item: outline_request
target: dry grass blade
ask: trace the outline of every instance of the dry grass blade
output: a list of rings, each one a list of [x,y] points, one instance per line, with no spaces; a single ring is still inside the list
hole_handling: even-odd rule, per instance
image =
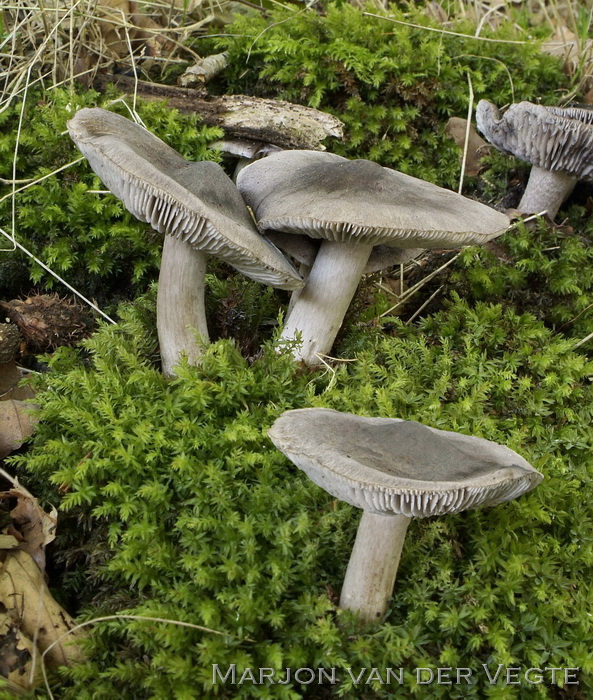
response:
[[[458,189],[458,194],[462,195],[464,178],[465,174],[468,155],[468,150],[470,135],[472,112],[473,114],[474,94],[470,73],[467,73],[467,79],[469,92],[468,101],[467,121],[463,147],[462,164]]]
[[[451,31],[409,22],[371,13],[365,12],[364,15],[380,19],[397,24],[410,27],[416,29],[442,34],[475,41],[491,43],[523,45],[530,42],[519,40],[512,40],[478,36]]]
[[[152,65],[158,60],[162,72],[170,62],[177,63],[181,57],[196,62],[201,56],[184,44],[190,36],[194,37],[211,23],[220,19],[229,0],[207,0],[203,3],[184,0],[165,2],[154,1],[138,3],[130,0],[73,0],[67,3],[60,0],[16,0],[3,3],[3,32],[0,36],[0,76],[3,80],[0,89],[0,112],[4,110],[21,94],[24,81],[47,89],[83,77],[89,85],[97,72],[111,68],[116,60],[122,68],[132,63],[134,55],[136,61]]]
[[[380,318],[390,315],[394,310],[407,301],[432,279],[458,259],[461,253],[458,253],[451,258],[437,269],[432,272],[404,292],[399,298],[398,302],[387,310],[379,315]]]
[[[239,639],[233,635],[229,634],[203,626],[181,621],[157,617],[127,614],[118,614],[91,619],[91,620],[78,624],[55,640],[41,655],[41,668],[46,689],[49,699],[54,700],[49,683],[45,662],[45,656],[52,651],[53,647],[62,643],[69,635],[74,634],[87,626],[102,622],[120,620],[135,620],[149,622],[165,623],[197,630],[240,641],[251,642],[256,641],[249,637]]]

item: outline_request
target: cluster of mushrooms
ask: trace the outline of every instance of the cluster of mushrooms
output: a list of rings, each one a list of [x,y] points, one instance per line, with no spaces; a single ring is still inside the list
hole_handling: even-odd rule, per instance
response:
[[[365,160],[352,161],[330,153],[310,150],[279,150],[240,169],[235,183],[213,162],[189,162],[141,126],[108,110],[81,109],[68,124],[70,135],[102,181],[136,217],[165,235],[157,300],[157,324],[163,371],[169,377],[184,354],[195,365],[209,337],[204,305],[207,255],[215,255],[252,279],[293,293],[279,344],[290,341],[295,360],[314,366],[328,354],[363,274],[409,260],[425,249],[444,249],[484,243],[502,234],[510,224],[507,216],[480,203],[418,179]],[[507,501],[536,486],[544,477],[515,452],[493,442],[393,418],[367,418],[325,409],[307,408],[285,412],[268,432],[274,444],[316,483],[337,498],[364,510],[342,591],[340,606],[357,612],[364,623],[377,621],[384,615],[392,592],[409,518],[444,514]],[[479,126],[495,145],[499,136],[489,135],[489,118],[494,115],[492,134],[514,131],[484,100],[478,107]],[[300,273],[282,250],[301,263]]]

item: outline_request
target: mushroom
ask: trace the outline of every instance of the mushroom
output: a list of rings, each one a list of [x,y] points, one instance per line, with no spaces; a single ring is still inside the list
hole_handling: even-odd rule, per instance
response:
[[[341,593],[340,607],[356,612],[365,624],[379,620],[384,614],[393,589],[406,531],[411,518],[454,513],[481,506],[492,506],[515,498],[538,485],[544,477],[513,450],[488,440],[433,428],[416,422],[390,418],[369,418],[322,408],[307,408],[287,411],[277,419],[268,432],[273,443],[281,451],[316,484],[338,499],[364,510],[362,516]]]
[[[526,214],[546,212],[550,218],[554,218],[560,206],[570,194],[579,179],[588,178],[593,175],[593,112],[589,109],[548,107],[524,101],[510,106],[502,116],[496,106],[487,100],[480,100],[476,110],[476,120],[479,129],[491,144],[500,150],[532,164],[530,176],[523,196],[517,210]]]
[[[210,144],[211,148],[235,159],[236,161],[232,180],[236,181],[238,174],[242,169],[256,160],[265,157],[271,153],[277,152],[283,149],[272,143],[246,139],[221,139]]]
[[[317,254],[321,244],[320,240],[311,239],[307,235],[293,234],[280,231],[267,231],[266,236],[274,245],[299,263],[298,270],[306,284]],[[366,265],[363,274],[369,274],[407,263],[421,255],[425,250],[413,248],[407,249],[394,248],[384,245],[378,245],[373,247]],[[303,289],[302,287],[292,293],[289,305],[286,310],[285,320],[288,319]]]
[[[183,353],[187,353],[190,363],[196,363],[208,338],[204,304],[206,255],[214,254],[246,275],[262,283],[288,290],[298,289],[303,283],[297,272],[279,250],[259,234],[237,189],[218,164],[211,162],[190,162],[144,128],[119,115],[97,108],[80,110],[68,124],[69,133],[95,172],[133,215],[166,235],[162,258],[157,301],[157,325],[164,374],[170,375]]]
[[[300,234],[323,240],[308,279],[285,324],[280,340],[294,340],[300,333],[303,345],[293,354],[310,365],[320,363],[320,356],[329,352],[374,247],[381,244],[397,248],[454,248],[475,243],[483,243],[503,233],[509,225],[508,217],[486,206],[434,185],[365,160],[350,161],[334,154],[298,150],[275,153],[246,167],[237,177],[237,185],[245,200],[252,209],[262,232],[277,231]]]
[[[301,264],[308,268],[312,267],[321,244],[321,240],[312,239],[308,236],[277,231],[268,231],[265,236],[278,248]],[[421,248],[397,248],[384,245],[375,245],[372,250],[364,270],[362,274],[369,274],[387,269],[396,265],[408,263],[425,251]]]

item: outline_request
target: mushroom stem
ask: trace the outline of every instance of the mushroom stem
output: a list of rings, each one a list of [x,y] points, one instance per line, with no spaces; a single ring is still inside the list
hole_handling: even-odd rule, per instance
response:
[[[328,354],[342,323],[349,305],[355,293],[373,247],[373,243],[323,241],[313,265],[307,282],[291,310],[279,340],[293,340],[300,332],[303,344],[293,353],[296,360],[304,360],[307,365],[319,364],[321,360],[319,356]]]
[[[548,216],[553,219],[561,205],[570,194],[578,181],[578,177],[559,171],[550,171],[533,165],[525,192],[518,207],[519,212],[530,214],[534,214],[546,211]]]
[[[388,600],[392,594],[406,532],[411,518],[403,515],[382,515],[363,511],[356,538],[347,569],[340,598],[340,607],[357,613],[363,623],[379,622],[385,613]]]
[[[174,375],[173,368],[180,361],[182,354],[186,353],[190,364],[196,365],[202,353],[203,345],[208,343],[209,339],[204,302],[207,255],[174,236],[165,236],[158,286],[157,303],[157,326],[163,373],[169,377]]]
[[[302,293],[303,287],[292,292],[291,295],[290,300],[285,313],[285,321],[287,322],[298,299]],[[303,279],[306,285],[309,278],[310,273],[311,269],[311,265],[305,263],[301,263],[298,268],[299,273]]]

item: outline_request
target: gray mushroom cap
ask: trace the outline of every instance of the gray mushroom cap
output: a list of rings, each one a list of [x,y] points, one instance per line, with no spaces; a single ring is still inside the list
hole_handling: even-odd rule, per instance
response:
[[[281,148],[271,143],[245,139],[221,139],[210,144],[210,147],[229,155],[247,159],[254,160],[267,156],[271,153],[281,151]]]
[[[336,241],[360,240],[375,245],[382,244],[400,248],[450,248],[485,242],[503,233],[509,225],[509,217],[480,203],[429,183],[365,160],[349,160],[333,154],[302,150],[275,153],[246,167],[237,177],[237,185],[245,200],[254,212],[260,231],[275,230],[307,234],[312,237]]]
[[[300,263],[309,266],[313,265],[321,243],[320,239],[312,239],[305,235],[287,233],[280,231],[267,231],[265,236],[277,247]],[[384,245],[374,246],[364,270],[364,274],[370,274],[400,264],[404,264],[419,256],[425,250],[413,248],[395,248]]]
[[[476,109],[476,119],[479,130],[496,148],[542,169],[569,174],[578,178],[590,178],[593,174],[593,111],[588,109],[549,107],[524,101],[510,106],[502,115],[496,106],[487,100],[480,100]]]
[[[237,189],[219,165],[211,162],[189,162],[155,136],[130,120],[100,108],[79,110],[68,124],[69,133],[95,172],[131,213],[160,232],[172,235],[207,253],[215,255],[246,275],[262,283],[288,290],[298,289],[303,283],[298,273],[281,252],[259,234]]]
[[[423,517],[456,512],[480,506],[490,506],[510,500],[535,487],[544,477],[513,450],[488,440],[433,428],[411,421],[387,418],[369,418],[327,409],[309,408],[287,411],[277,419],[268,433],[275,446],[285,454],[318,485],[337,498],[372,513],[381,514],[399,514],[411,517]]]

